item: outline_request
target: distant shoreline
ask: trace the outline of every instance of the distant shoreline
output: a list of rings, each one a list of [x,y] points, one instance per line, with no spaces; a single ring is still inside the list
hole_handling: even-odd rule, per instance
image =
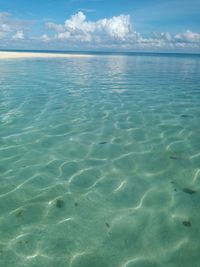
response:
[[[30,58],[75,58],[88,57],[92,57],[93,55],[86,54],[82,54],[76,53],[78,54],[62,53],[38,52],[28,52],[10,51],[0,51],[0,61],[1,59],[5,59]]]
[[[200,54],[196,53],[180,53],[172,52],[174,53],[164,52],[117,52],[111,51],[113,52],[105,51],[70,51],[38,50],[0,50],[0,60],[2,59],[33,58],[84,58],[98,56],[149,56],[170,57],[200,57]]]

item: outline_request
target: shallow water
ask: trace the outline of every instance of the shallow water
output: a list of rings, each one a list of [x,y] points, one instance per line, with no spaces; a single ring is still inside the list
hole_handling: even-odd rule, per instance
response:
[[[200,267],[200,234],[200,98],[200,56],[149,56],[129,56],[101,55],[88,58],[5,60],[0,62],[0,266],[9,267],[142,267]]]

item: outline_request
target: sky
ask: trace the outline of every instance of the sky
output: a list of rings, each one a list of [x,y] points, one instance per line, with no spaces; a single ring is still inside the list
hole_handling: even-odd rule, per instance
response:
[[[200,53],[200,0],[93,0],[0,0],[0,49],[68,50],[79,51],[85,50],[104,51],[122,51],[181,52],[189,52]]]

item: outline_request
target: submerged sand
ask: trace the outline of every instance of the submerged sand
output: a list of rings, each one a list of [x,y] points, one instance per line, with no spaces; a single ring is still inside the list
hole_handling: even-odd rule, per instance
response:
[[[200,267],[200,241],[200,134],[199,130],[200,104],[199,86],[200,81],[198,56],[171,55],[161,56],[114,56],[109,55],[90,58],[33,58],[0,60],[0,266],[5,267],[60,267]]]
[[[8,51],[10,52],[4,51],[0,51],[0,59],[5,59],[30,58],[66,58],[83,57],[90,57],[93,55],[81,54],[71,54],[53,53],[35,52],[14,52]]]

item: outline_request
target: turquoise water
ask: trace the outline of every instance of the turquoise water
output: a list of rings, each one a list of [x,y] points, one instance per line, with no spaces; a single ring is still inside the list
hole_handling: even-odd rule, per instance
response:
[[[94,55],[87,58],[1,60],[0,67],[0,266],[5,267],[150,267],[200,267],[200,233],[200,60],[200,56],[124,55]]]

